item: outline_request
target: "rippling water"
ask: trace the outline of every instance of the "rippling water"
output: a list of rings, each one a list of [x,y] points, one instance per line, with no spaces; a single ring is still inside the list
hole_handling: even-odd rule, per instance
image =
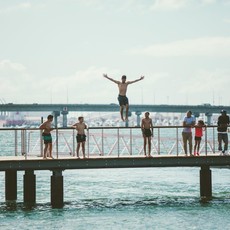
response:
[[[51,172],[47,171],[36,171],[37,187],[37,205],[30,209],[23,206],[23,172],[18,172],[18,196],[17,205],[8,208],[4,201],[4,173],[0,172],[0,225],[0,229],[109,229],[221,229],[230,229],[230,223],[229,219],[230,209],[230,170],[216,168],[212,169],[213,193],[214,198],[210,201],[205,202],[200,200],[199,191],[199,168],[139,168],[135,169],[109,169],[87,170],[69,170],[63,172],[64,178],[64,196],[65,204],[63,209],[52,209],[50,205],[50,180]]]

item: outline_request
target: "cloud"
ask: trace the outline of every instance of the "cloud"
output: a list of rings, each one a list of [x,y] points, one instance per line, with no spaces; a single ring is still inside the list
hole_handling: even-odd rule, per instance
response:
[[[33,3],[33,4],[29,1],[24,1],[26,2],[22,2],[18,4],[11,4],[10,6],[10,4],[6,6],[0,6],[0,13],[4,14],[17,12],[17,11],[21,12],[19,11],[25,11],[30,10],[36,8],[40,9],[45,7],[46,5],[46,3],[35,3],[37,4]]]
[[[110,73],[117,74],[118,70],[110,70],[104,67],[96,67],[92,66],[82,70],[79,70],[70,75],[62,76],[37,76],[36,73],[29,73],[27,68],[22,64],[14,62],[10,60],[2,60],[0,63],[0,82],[1,80],[0,91],[6,102],[21,103],[67,103],[67,99],[69,103],[113,103],[116,95],[117,97],[117,88],[115,84],[103,78],[102,73]],[[114,91],[114,94],[110,93]]]
[[[178,10],[183,8],[186,7],[189,1],[187,0],[155,0],[155,1],[150,8],[152,10],[162,11],[163,10]]]
[[[182,40],[166,43],[160,43],[152,45],[147,47],[141,48],[135,48],[128,51],[128,53],[135,55],[146,55],[156,57],[168,57],[191,56],[204,56],[215,57],[230,56],[230,37],[203,37],[205,38],[201,38]]]
[[[230,18],[224,18],[223,21],[225,23],[230,24]]]
[[[23,65],[19,63],[13,62],[12,62],[9,60],[5,59],[5,60],[0,61],[0,70],[7,70],[5,69],[18,71],[20,72],[26,70],[26,67]]]

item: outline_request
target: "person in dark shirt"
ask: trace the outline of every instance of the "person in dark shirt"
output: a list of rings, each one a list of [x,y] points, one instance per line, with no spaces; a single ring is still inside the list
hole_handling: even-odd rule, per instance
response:
[[[221,110],[221,114],[218,118],[218,123],[217,121],[218,128],[217,126],[218,136],[218,150],[221,151],[221,155],[229,155],[225,152],[228,150],[228,136],[227,129],[230,122],[229,117],[227,114],[228,113],[224,110]],[[222,140],[224,143],[224,149],[222,149]]]

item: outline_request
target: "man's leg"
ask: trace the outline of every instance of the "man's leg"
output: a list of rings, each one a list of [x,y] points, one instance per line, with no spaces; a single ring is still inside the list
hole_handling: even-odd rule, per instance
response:
[[[151,155],[151,137],[152,136],[148,137],[148,150],[149,152],[148,151],[150,157]]]
[[[79,158],[79,155],[80,143],[77,143],[77,149],[76,150],[77,154],[77,158]]]
[[[222,134],[220,133],[218,133],[218,150],[221,151],[222,151]]]
[[[184,149],[185,154],[187,155],[187,135],[186,134],[188,133],[182,132],[183,143]]]
[[[47,153],[48,147],[48,143],[45,143],[45,145],[43,157],[45,160],[47,157]]]
[[[128,116],[129,108],[129,104],[126,104],[126,116],[125,120],[128,120]]]
[[[120,112],[121,118],[124,122],[123,113],[123,105],[120,106]]]
[[[53,142],[49,143],[49,155],[52,159],[53,158],[52,153],[52,143]]]
[[[189,152],[191,156],[192,154],[192,133],[188,133],[188,138],[189,148]]]
[[[143,137],[144,141],[144,154],[146,157],[146,146],[147,142],[146,144],[147,140],[146,136]]]
[[[83,158],[85,158],[85,142],[82,142],[82,146]]]
[[[228,134],[226,133],[227,134],[223,134],[224,150],[225,151],[229,150],[228,149]]]

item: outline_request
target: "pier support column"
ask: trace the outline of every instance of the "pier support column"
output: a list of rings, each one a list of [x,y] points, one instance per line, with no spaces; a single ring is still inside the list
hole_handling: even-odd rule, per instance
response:
[[[141,120],[140,115],[143,113],[139,111],[136,111],[135,113],[137,117],[137,125],[135,126],[140,127],[140,122]]]
[[[209,112],[205,113],[205,114],[207,117],[207,124],[210,125],[211,125],[212,121],[212,116],[213,114]]]
[[[24,180],[24,203],[33,205],[34,204],[36,203],[36,177],[33,170],[27,170],[25,171]]]
[[[211,173],[210,166],[201,166],[200,175],[200,196],[203,197],[208,198],[206,199],[211,199],[212,197],[212,186]]]
[[[62,111],[61,113],[63,116],[63,127],[66,128],[67,126],[67,119],[68,111]]]
[[[52,113],[54,117],[54,123],[56,129],[58,125],[57,119],[59,115],[60,117],[60,111],[53,111],[53,113]]]
[[[16,201],[17,199],[17,171],[15,170],[9,170],[5,171],[5,200],[8,201]]]
[[[51,177],[51,204],[53,208],[62,208],[64,206],[63,195],[63,181],[62,170],[55,170],[54,169],[53,174]]]

